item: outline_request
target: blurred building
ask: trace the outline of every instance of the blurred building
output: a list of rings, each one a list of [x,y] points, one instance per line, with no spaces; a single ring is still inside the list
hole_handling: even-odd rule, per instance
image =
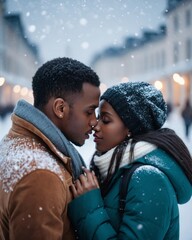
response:
[[[145,81],[153,84],[163,92],[166,101],[176,105],[181,104],[182,106],[187,97],[192,100],[192,0],[167,0],[167,7],[164,13],[165,15],[165,24],[160,26],[156,31],[144,30],[141,37],[128,37],[125,41],[122,47],[109,48],[95,56],[91,65],[101,78],[103,91],[107,87],[120,82],[133,81]]]
[[[0,0],[0,106],[10,105],[14,105],[19,98],[23,98],[31,102],[32,98],[31,83],[32,77],[38,66],[40,61],[37,47],[31,43],[25,34],[23,23],[20,14],[13,14],[7,13],[6,8],[6,0]]]

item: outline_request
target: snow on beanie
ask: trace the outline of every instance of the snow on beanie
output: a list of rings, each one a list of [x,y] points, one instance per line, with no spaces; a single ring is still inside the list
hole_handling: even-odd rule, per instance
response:
[[[152,130],[156,130],[162,127],[162,126],[166,120],[167,116],[167,106],[164,100],[161,92],[154,87],[148,83],[144,82],[131,82],[127,83],[123,83],[112,87],[107,89],[101,97],[100,100],[104,100],[108,102],[114,109],[120,117],[129,130],[131,131],[132,135],[136,135],[141,134],[148,132]]]

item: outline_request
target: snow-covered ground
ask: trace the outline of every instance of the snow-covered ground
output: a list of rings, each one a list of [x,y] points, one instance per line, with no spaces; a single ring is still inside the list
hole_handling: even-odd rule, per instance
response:
[[[179,205],[180,213],[180,240],[192,240],[192,198],[189,202],[183,205]],[[185,135],[185,131],[183,121],[179,112],[179,109],[175,108],[173,112],[170,115],[167,122],[166,122],[165,126],[170,128],[174,129],[176,133],[180,136],[187,146],[191,154],[192,154],[192,125],[190,131],[189,139],[186,139]]]
[[[192,198],[187,204],[183,205],[179,205],[180,213],[180,240],[192,240]],[[174,129],[177,134],[181,137],[188,147],[192,155],[192,128],[191,126],[190,138],[188,139],[187,140],[184,134],[184,126],[183,121],[179,113],[179,109],[175,108],[171,114],[170,115],[167,121],[164,126],[167,127]],[[92,138],[90,138],[83,147],[79,148],[77,148],[81,154],[84,158],[87,164],[88,164],[92,155],[94,151],[94,144],[92,140]],[[0,140],[1,140],[3,136],[7,133],[11,125],[11,123],[10,116],[7,116],[3,122],[0,118]]]

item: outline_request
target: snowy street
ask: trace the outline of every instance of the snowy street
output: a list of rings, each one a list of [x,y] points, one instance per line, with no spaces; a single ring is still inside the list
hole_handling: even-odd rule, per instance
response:
[[[179,206],[180,212],[180,240],[192,240],[192,198],[187,204]],[[167,121],[164,126],[167,127],[174,129],[177,134],[181,137],[188,147],[191,153],[192,153],[192,128],[191,126],[190,132],[190,136],[189,140],[186,139],[184,133],[184,128],[183,121],[179,113],[179,110],[175,108],[171,114],[170,115]],[[94,150],[94,144],[90,138],[83,147],[79,148],[77,148],[81,154],[84,158],[87,164],[88,164]],[[8,130],[11,125],[10,116],[7,116],[5,120],[3,122],[0,118],[0,140],[6,134]]]
[[[192,198],[187,204],[183,205],[179,205],[180,213],[180,240],[192,240]],[[191,126],[190,133],[190,137],[188,141],[185,137],[184,130],[184,126],[183,121],[179,113],[178,109],[175,109],[171,115],[170,115],[168,120],[166,124],[164,125],[167,127],[174,129],[176,133],[180,136],[188,147],[189,150],[192,155],[192,128]]]

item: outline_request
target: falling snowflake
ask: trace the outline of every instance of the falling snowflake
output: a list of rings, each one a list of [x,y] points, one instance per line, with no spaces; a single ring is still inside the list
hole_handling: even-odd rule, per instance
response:
[[[31,25],[28,27],[28,31],[32,33],[36,31],[36,26],[35,25]]]
[[[87,42],[83,42],[81,45],[82,48],[84,49],[88,49],[89,47],[89,43]]]
[[[86,26],[87,24],[87,20],[85,18],[81,18],[80,21],[79,21],[81,26]]]

